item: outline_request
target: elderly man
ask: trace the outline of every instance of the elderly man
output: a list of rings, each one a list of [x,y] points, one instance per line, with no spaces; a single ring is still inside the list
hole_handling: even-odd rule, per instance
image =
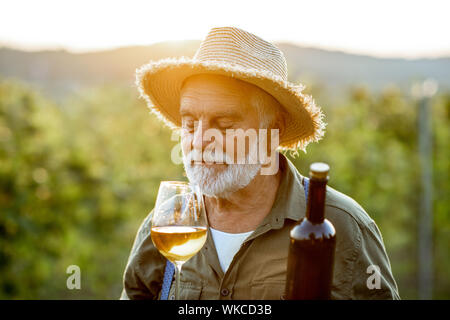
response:
[[[302,93],[303,87],[287,82],[287,66],[282,52],[272,44],[246,31],[232,27],[211,29],[193,59],[166,59],[151,63],[138,70],[137,81],[141,94],[147,101],[151,109],[169,126],[182,129],[181,140],[185,170],[190,182],[198,185],[205,196],[205,204],[209,228],[207,242],[200,252],[183,265],[180,294],[181,299],[281,299],[284,293],[290,230],[296,222],[304,216],[306,205],[303,177],[287,159],[275,150],[292,150],[305,149],[308,143],[319,140],[323,134],[322,113],[311,98]],[[380,232],[375,223],[354,200],[328,186],[325,215],[336,227],[337,240],[332,295],[332,299],[399,299],[398,293]],[[154,246],[150,236],[151,212],[139,229],[125,271],[122,299],[164,299],[162,292],[163,278],[173,276],[165,271],[166,261]],[[262,128],[278,134],[279,145],[268,144],[267,151],[272,160],[264,163],[257,161],[236,162],[238,149],[228,142],[237,140],[226,132],[231,129],[256,130]],[[245,147],[245,160],[256,159],[251,153],[251,141]],[[374,271],[379,281],[374,286],[368,281]],[[276,169],[263,174],[263,169],[272,166],[275,158]],[[173,298],[174,284],[169,289],[169,298]],[[196,153],[201,155],[200,161],[194,161]],[[214,129],[214,136],[204,133]],[[277,141],[268,136],[267,141]]]

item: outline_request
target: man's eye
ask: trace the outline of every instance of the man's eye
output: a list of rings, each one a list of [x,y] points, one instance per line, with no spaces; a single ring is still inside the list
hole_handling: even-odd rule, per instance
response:
[[[183,120],[182,125],[183,128],[189,130],[190,132],[193,131],[194,127],[194,121],[190,120]]]
[[[233,123],[229,121],[221,121],[219,122],[218,123],[218,127],[221,129],[228,129],[232,127],[233,125]]]

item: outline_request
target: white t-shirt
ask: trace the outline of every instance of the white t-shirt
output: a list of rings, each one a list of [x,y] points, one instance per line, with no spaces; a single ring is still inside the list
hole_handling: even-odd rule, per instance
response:
[[[233,259],[235,255],[239,250],[242,244],[245,240],[253,231],[242,233],[228,233],[224,232],[211,228],[210,227],[211,232],[214,242],[221,267],[224,273],[226,272]]]

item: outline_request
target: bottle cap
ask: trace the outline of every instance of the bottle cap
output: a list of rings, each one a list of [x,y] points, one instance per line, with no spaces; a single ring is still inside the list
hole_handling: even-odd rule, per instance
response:
[[[328,178],[328,175],[330,168],[328,164],[321,162],[315,162],[310,165],[310,177],[315,179],[319,179],[323,180]]]

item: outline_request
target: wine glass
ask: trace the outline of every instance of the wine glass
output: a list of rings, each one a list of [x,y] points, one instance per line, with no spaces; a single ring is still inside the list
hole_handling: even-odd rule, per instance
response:
[[[179,291],[180,277],[182,265],[197,253],[202,248],[206,241],[207,235],[207,228],[205,208],[203,201],[203,197],[198,187],[185,182],[173,181],[162,181],[160,185],[152,219],[151,237],[154,244],[161,254],[174,264],[176,272],[175,300],[179,300]]]

